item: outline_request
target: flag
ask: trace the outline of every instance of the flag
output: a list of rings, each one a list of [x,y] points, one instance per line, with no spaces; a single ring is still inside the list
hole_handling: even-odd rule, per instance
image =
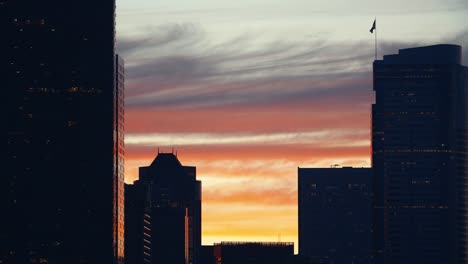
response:
[[[370,31],[372,34],[375,29],[376,31],[376,18],[373,23],[372,28],[371,27]]]

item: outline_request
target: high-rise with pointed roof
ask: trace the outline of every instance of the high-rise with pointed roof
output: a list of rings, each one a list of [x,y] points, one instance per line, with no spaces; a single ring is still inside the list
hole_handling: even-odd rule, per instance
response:
[[[40,0],[0,0],[0,77],[2,81],[2,112],[5,116],[2,128],[5,133],[2,149],[2,173],[0,180],[0,263],[51,263],[84,264],[123,263],[124,248],[123,117],[123,61],[115,56],[115,0]]]
[[[196,167],[188,166],[183,166],[173,153],[159,153],[149,167],[140,167],[139,173],[140,181],[145,183],[149,186],[151,203],[152,235],[151,241],[152,247],[152,251],[151,256],[153,263],[191,264],[198,264],[199,254],[201,247],[201,182],[196,179]]]

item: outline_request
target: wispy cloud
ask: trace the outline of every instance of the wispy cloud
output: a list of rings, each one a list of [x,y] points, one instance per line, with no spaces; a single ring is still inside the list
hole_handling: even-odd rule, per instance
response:
[[[127,65],[127,104],[128,108],[141,107],[169,107],[186,108],[215,107],[229,105],[272,105],[279,102],[304,100],[319,101],[329,95],[345,98],[356,96],[363,102],[370,103],[369,96],[372,92],[370,79],[373,56],[373,44],[353,41],[345,43],[323,39],[319,37],[300,40],[271,40],[258,44],[259,39],[249,34],[240,35],[219,43],[210,41],[210,37],[199,25],[189,24],[166,24],[150,30],[146,36],[122,38],[119,42],[118,49],[124,56],[129,58]],[[418,43],[390,42],[386,41],[379,46],[379,54],[397,53],[402,48],[430,44],[422,42]],[[466,31],[447,40],[443,42],[467,44]]]
[[[275,76],[277,80],[287,76],[319,76],[359,70],[368,66],[368,60],[372,60],[372,45],[366,48],[364,43],[334,43],[324,39],[304,39],[300,41],[294,41],[285,39],[269,40],[264,40],[248,33],[219,42],[213,42],[199,26],[192,24],[169,24],[150,30],[146,36],[122,38],[118,43],[118,50],[125,57],[132,57],[131,62],[128,66],[128,78],[133,79],[150,78],[176,82],[181,82],[179,73],[190,73],[187,78],[193,80],[248,80]]]
[[[362,43],[347,44],[330,42],[322,39],[305,40],[301,42],[284,40],[273,40],[258,44],[259,39],[249,34],[241,35],[220,43],[213,43],[203,30],[197,26],[189,24],[184,25],[172,24],[157,28],[147,36],[119,40],[118,50],[126,57],[130,58],[127,64],[127,107],[165,106],[174,107],[200,107],[233,104],[265,103],[269,104],[279,101],[319,97],[325,93],[331,93],[339,90],[345,93],[370,90],[364,76],[369,70],[373,50],[364,48]]]
[[[255,144],[274,144],[278,145],[287,144],[325,144],[330,147],[339,146],[343,147],[350,146],[368,146],[368,141],[362,138],[368,136],[368,130],[341,130],[333,131],[324,130],[318,131],[287,133],[254,134],[238,133],[167,133],[145,134],[128,134],[125,139],[125,144],[130,145],[161,146],[166,146],[203,145],[227,145],[234,144],[238,145]],[[355,140],[360,138],[362,140]]]

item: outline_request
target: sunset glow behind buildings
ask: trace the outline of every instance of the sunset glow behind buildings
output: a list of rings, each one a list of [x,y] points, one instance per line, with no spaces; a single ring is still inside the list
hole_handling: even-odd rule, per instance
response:
[[[126,183],[138,178],[138,167],[149,165],[160,147],[162,151],[177,150],[179,161],[197,166],[197,178],[203,182],[202,202],[203,244],[229,240],[270,241],[297,241],[297,167],[329,167],[333,164],[358,167],[370,167],[370,108],[373,101],[371,65],[374,58],[374,38],[368,31],[376,15],[379,22],[379,54],[395,53],[399,48],[442,42],[461,44],[468,50],[468,29],[464,20],[468,11],[467,1],[414,1],[402,11],[397,3],[377,5],[372,1],[363,0],[337,4],[324,1],[308,1],[296,0],[292,2],[253,0],[225,4],[209,0],[187,2],[121,0],[117,10],[118,49],[126,61],[127,76],[126,87]],[[463,64],[468,64],[466,55]]]

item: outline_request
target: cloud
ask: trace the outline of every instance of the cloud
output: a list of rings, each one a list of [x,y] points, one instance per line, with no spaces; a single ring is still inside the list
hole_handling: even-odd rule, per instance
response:
[[[302,42],[283,40],[259,41],[256,37],[248,34],[238,36],[220,43],[213,43],[201,28],[191,23],[181,25],[166,25],[149,32],[149,36],[120,38],[117,49],[127,58],[127,101],[127,107],[147,107],[151,106],[180,107],[197,107],[264,103],[269,104],[285,100],[292,100],[319,97],[327,93],[334,93],[338,90],[344,93],[356,92],[360,93],[370,91],[369,82],[365,83],[372,58],[372,48],[363,48],[363,43],[334,43],[321,39],[306,40]]]
[[[159,90],[155,88],[149,91],[145,88],[142,93],[132,95],[128,98],[126,103],[130,108],[139,107],[193,108],[216,107],[231,105],[257,105],[268,105],[308,101],[311,103],[332,98],[340,100],[346,98],[358,99],[359,101],[352,101],[357,104],[364,102],[370,103],[370,99],[372,92],[370,74],[356,74],[354,78],[346,78],[346,75],[340,78],[329,77],[330,79],[291,77],[278,80],[274,78],[267,80],[236,81],[216,83],[211,82],[201,83],[191,82],[187,85],[181,84]]]
[[[177,47],[184,46],[190,46],[196,44],[202,39],[204,34],[200,27],[196,27],[194,24],[188,23],[183,24],[173,23],[169,23],[153,27],[145,27],[145,35],[127,36],[123,36],[119,37],[116,46],[117,52],[129,61],[133,61],[133,59],[140,59],[141,54],[145,54],[148,59],[147,51],[170,47],[175,51]],[[148,57],[152,58],[155,54],[153,54]]]
[[[367,146],[368,142],[362,138],[368,136],[368,130],[337,130],[333,131],[325,130],[315,131],[261,134],[245,133],[165,133],[143,134],[127,134],[125,138],[125,145],[132,145],[157,146],[172,146],[176,145],[180,146],[191,145],[246,145],[269,144],[281,145],[286,144],[314,144],[318,145],[325,144],[329,147],[339,146],[344,147],[348,146],[352,147]],[[360,138],[363,140],[355,140]]]
[[[198,24],[166,24],[148,30],[148,35],[119,38],[118,49],[127,59],[127,95],[126,104],[129,109],[138,107],[177,108],[188,108],[192,109],[206,107],[217,108],[229,105],[235,106],[259,105],[270,106],[286,102],[308,101],[312,103],[321,101],[328,97],[341,98],[343,102],[350,98],[358,104],[370,104],[372,95],[371,78],[371,67],[373,59],[373,44],[353,41],[348,43],[332,41],[318,37],[299,40],[275,39],[263,40],[248,33],[232,37],[226,41],[216,42]],[[402,48],[433,44],[422,41],[418,43],[396,42],[384,42],[379,45],[379,54],[395,54]],[[449,38],[442,42],[466,44],[466,31],[455,37]]]
[[[370,105],[371,99],[357,99],[351,96],[339,98],[335,98],[331,97],[312,100],[303,100],[299,102],[279,102],[272,107],[261,105],[240,107],[236,106],[220,106],[215,109],[208,108],[200,109],[174,109],[154,108],[131,108],[126,111],[126,134],[159,133],[202,133],[206,132],[219,133],[263,133],[280,132],[313,131],[327,129],[364,129],[370,124]]]
[[[297,203],[297,190],[276,186],[278,187],[271,187],[267,189],[255,188],[232,191],[221,190],[212,188],[203,192],[203,198],[204,202],[214,204],[238,204],[272,206],[295,206]],[[281,196],[277,194],[281,192]]]
[[[218,107],[229,105],[275,105],[286,101],[290,102],[305,101],[316,102],[328,97],[348,99],[353,98],[360,104],[369,103],[372,94],[371,79],[371,67],[373,59],[373,46],[368,43],[356,42],[343,43],[317,38],[299,41],[271,40],[258,43],[257,37],[247,34],[236,36],[225,42],[213,43],[202,28],[193,24],[168,24],[149,31],[148,36],[123,38],[119,42],[118,49],[132,62],[127,65],[127,108],[141,107],[182,108]],[[398,49],[431,44],[422,41],[420,43],[386,42],[379,44],[379,55],[397,53]],[[462,33],[455,38],[447,39],[449,43],[466,43],[466,34]]]
[[[344,166],[356,166],[361,167],[370,165],[370,140],[368,136],[362,135],[362,139],[356,141],[367,140],[366,145],[357,147],[353,146],[344,147],[338,146],[328,146],[325,142],[321,147],[315,144],[277,145],[262,144],[258,145],[204,145],[176,147],[179,159],[183,164],[197,166],[197,175],[206,184],[211,185],[225,182],[229,187],[233,181],[241,181],[247,185],[251,185],[259,179],[275,179],[281,181],[296,176],[296,167],[328,167],[332,164],[340,164]],[[158,153],[158,148],[154,146],[149,147],[131,145],[126,147],[126,181],[131,182],[138,178],[138,167],[148,166]],[[161,147],[160,151],[171,151],[171,147]],[[349,143],[354,142],[350,138]]]
[[[326,40],[318,39],[302,42],[293,42],[273,40],[268,42],[257,43],[255,37],[247,35],[238,36],[221,43],[210,43],[209,39],[197,34],[203,30],[183,30],[188,27],[170,27],[170,29],[178,33],[167,32],[161,36],[155,35],[155,39],[147,38],[127,40],[123,39],[122,50],[123,56],[131,56],[133,63],[127,66],[129,80],[135,79],[148,78],[152,80],[160,80],[177,84],[185,82],[179,75],[171,76],[172,72],[179,73],[181,69],[186,69],[187,62],[195,74],[189,74],[186,78],[190,80],[207,80],[228,81],[260,79],[268,78],[279,79],[286,77],[301,77],[312,76],[319,77],[323,75],[344,74],[350,70],[356,71],[365,67],[372,58],[372,46],[363,49],[363,43],[352,43],[348,44],[327,42]],[[145,56],[129,53],[129,52],[137,50]],[[133,47],[133,43],[139,43]]]

